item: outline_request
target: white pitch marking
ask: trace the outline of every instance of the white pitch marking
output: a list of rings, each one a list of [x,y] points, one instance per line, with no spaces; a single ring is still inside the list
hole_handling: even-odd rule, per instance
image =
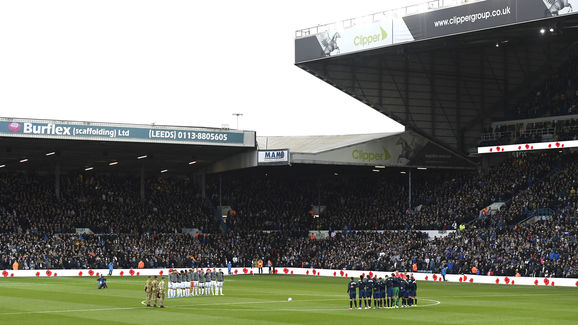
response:
[[[126,310],[139,309],[143,307],[118,307],[116,308],[105,308],[85,309],[63,310],[36,311],[22,312],[16,312],[0,313],[0,315],[15,315],[36,314],[59,313],[84,312],[105,311]],[[261,304],[284,303],[290,303],[283,299],[282,301],[271,301],[249,302],[243,302],[221,303],[220,306],[225,305],[244,305]],[[293,309],[287,309],[283,308],[275,310],[290,311],[307,311],[324,310],[328,311],[335,310],[346,310],[342,308],[324,308],[301,309],[297,308]],[[171,308],[196,308],[204,306],[215,306],[214,302],[209,304],[203,304],[175,306]],[[415,307],[425,307],[438,305],[442,302],[431,299],[422,298],[420,299],[434,302],[434,304],[412,306]],[[296,302],[308,302],[319,301],[319,299],[315,299],[311,300],[296,300]],[[259,310],[251,309],[247,311],[271,311],[271,309],[265,309]],[[248,310],[246,309],[233,309],[219,308],[219,310]],[[321,301],[338,300],[343,300],[341,299],[325,299]],[[140,304],[144,305],[146,301],[142,300]]]

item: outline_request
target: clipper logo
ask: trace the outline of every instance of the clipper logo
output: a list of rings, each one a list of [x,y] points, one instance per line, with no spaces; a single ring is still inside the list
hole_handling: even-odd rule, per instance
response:
[[[352,158],[355,160],[360,160],[364,162],[382,161],[386,161],[390,159],[391,159],[391,154],[386,150],[388,149],[383,148],[383,152],[365,152],[362,150],[356,150],[352,151]]]
[[[372,35],[360,35],[355,37],[354,40],[354,45],[357,46],[364,46],[362,47],[368,46],[374,43],[380,42],[386,40],[388,35],[386,31],[380,26],[379,28],[381,33],[377,33]]]
[[[19,123],[13,122],[8,125],[8,129],[14,133],[16,133],[20,131],[22,127],[21,126]]]
[[[54,135],[66,135],[71,136],[71,127],[57,126],[53,124],[41,125],[35,125],[32,123],[24,123],[23,133],[26,134]]]

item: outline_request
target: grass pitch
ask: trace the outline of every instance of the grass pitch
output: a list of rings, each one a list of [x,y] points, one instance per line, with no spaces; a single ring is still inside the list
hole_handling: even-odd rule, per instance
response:
[[[348,311],[347,279],[343,278],[265,275],[226,277],[223,296],[165,299],[166,309],[147,308],[140,303],[145,299],[144,288],[145,277],[108,278],[109,289],[97,290],[96,277],[70,278],[0,278],[0,324],[187,324],[191,323],[208,324],[355,324],[364,323],[385,324],[390,321],[407,324],[576,324],[578,320],[578,288],[540,287],[418,282],[418,306],[403,309],[361,310]]]

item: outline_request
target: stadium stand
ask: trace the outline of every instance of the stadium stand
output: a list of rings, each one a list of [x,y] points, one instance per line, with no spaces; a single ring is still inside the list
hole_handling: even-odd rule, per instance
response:
[[[3,190],[0,196],[0,268],[10,268],[15,260],[24,269],[53,268],[99,268],[114,260],[119,266],[136,268],[141,260],[148,267],[182,267],[222,265],[231,260],[235,266],[250,266],[257,257],[271,258],[276,265],[344,269],[403,270],[416,263],[421,271],[437,271],[447,265],[449,273],[468,273],[474,265],[482,274],[573,277],[578,276],[577,254],[578,202],[576,194],[578,165],[577,153],[546,152],[511,155],[481,175],[465,172],[433,172],[416,180],[413,210],[407,210],[405,179],[401,174],[385,183],[384,178],[359,176],[320,178],[319,186],[312,184],[310,175],[278,177],[260,172],[234,172],[225,176],[222,202],[231,205],[236,212],[227,219],[228,233],[221,233],[214,211],[218,196],[214,181],[207,185],[210,201],[204,199],[194,184],[186,179],[162,177],[146,183],[147,200],[140,203],[136,180],[119,176],[63,176],[62,195],[56,200],[51,187],[52,178],[34,175],[2,174],[0,181]],[[465,229],[442,238],[431,240],[418,229],[450,229],[472,220]],[[506,201],[506,207],[492,215],[478,215],[481,209],[495,201]],[[306,235],[309,229],[330,229],[332,237],[313,241]],[[317,201],[328,208],[318,218],[313,218],[308,212]],[[97,234],[75,234],[75,228],[89,228]],[[181,233],[182,228],[197,228],[201,230],[197,235]]]

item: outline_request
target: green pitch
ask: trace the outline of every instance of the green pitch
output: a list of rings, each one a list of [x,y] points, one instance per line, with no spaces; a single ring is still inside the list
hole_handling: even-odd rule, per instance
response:
[[[393,320],[400,324],[488,324],[493,323],[516,324],[576,324],[578,317],[578,288],[510,286],[419,282],[418,307],[378,310],[348,310],[347,279],[341,278],[291,276],[264,276],[226,277],[224,296],[165,299],[166,309],[147,308],[140,303],[145,299],[144,288],[145,277],[108,278],[109,289],[97,290],[96,278],[0,278],[0,324],[219,324],[352,324],[367,323],[384,324]]]

